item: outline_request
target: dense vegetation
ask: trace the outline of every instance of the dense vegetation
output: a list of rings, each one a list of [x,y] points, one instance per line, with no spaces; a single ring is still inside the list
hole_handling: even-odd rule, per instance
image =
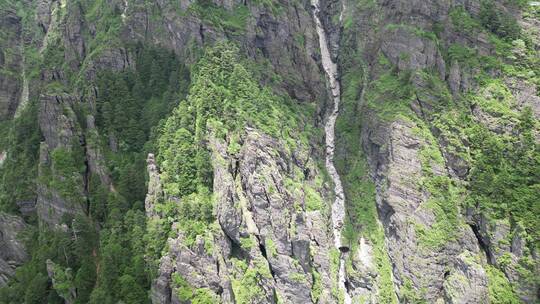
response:
[[[36,195],[35,191],[36,187],[35,181],[37,174],[37,168],[39,145],[41,137],[37,120],[35,118],[37,115],[37,101],[32,101],[20,116],[11,121],[0,123],[0,151],[5,151],[9,156],[1,167],[0,172],[0,211],[15,212],[19,209],[15,202],[28,201],[33,201]]]
[[[227,143],[227,152],[234,155],[239,152],[246,127],[251,127],[281,139],[292,149],[306,142],[306,134],[294,133],[300,122],[287,99],[276,95],[267,88],[261,88],[258,82],[254,80],[252,72],[247,69],[246,61],[239,54],[238,48],[228,43],[221,43],[208,49],[193,70],[192,85],[187,99],[182,101],[160,128],[157,144],[158,152],[158,161],[162,170],[161,177],[166,198],[155,207],[159,216],[148,220],[148,241],[149,255],[156,259],[160,257],[167,237],[178,237],[179,231],[185,246],[193,246],[196,240],[202,236],[207,253],[212,253],[213,241],[212,233],[217,226],[214,215],[214,198],[212,194],[213,177],[209,141],[217,140]],[[238,303],[249,303],[250,299],[261,296],[262,292],[257,284],[256,275],[270,276],[266,262],[257,262],[254,267],[248,267],[246,261],[237,260],[238,272],[233,284]],[[195,303],[215,303],[215,295],[209,289],[192,289],[178,273],[175,277],[175,284],[180,298]],[[249,249],[254,240],[246,239],[245,247]],[[278,125],[283,121],[287,121],[288,125]],[[173,230],[173,224],[178,231]]]
[[[212,230],[213,217],[212,170],[207,142],[210,136],[227,141],[229,153],[238,153],[240,139],[246,126],[256,127],[269,135],[280,136],[289,142],[293,150],[299,139],[291,137],[299,122],[288,107],[289,101],[275,95],[268,88],[260,88],[250,72],[244,67],[238,49],[232,45],[224,43],[208,50],[192,71],[193,76],[189,97],[178,104],[190,82],[190,75],[174,54],[145,48],[141,44],[133,47],[137,55],[136,69],[118,73],[103,70],[97,78],[96,122],[97,130],[87,129],[86,122],[81,122],[88,143],[104,151],[115,190],[111,192],[107,185],[102,184],[98,176],[89,175],[87,201],[82,201],[83,150],[59,148],[51,152],[52,168],[42,168],[45,175],[42,182],[72,201],[88,205],[89,216],[65,217],[66,231],[32,232],[27,245],[33,260],[18,269],[17,275],[8,288],[1,289],[2,299],[7,303],[35,303],[61,301],[61,297],[75,299],[75,303],[115,303],[120,300],[126,303],[146,303],[150,280],[155,274],[157,263],[168,237],[175,236],[177,231],[170,231],[174,221],[185,235],[184,243],[190,247],[198,236],[207,236]],[[160,217],[146,219],[142,204],[146,190],[145,181],[145,157],[148,152],[155,152],[161,169],[165,193],[167,198],[155,207]],[[50,286],[45,265],[51,259],[54,270],[54,283]],[[197,290],[187,298],[202,301],[210,294]],[[38,129],[35,124],[33,129],[20,127],[17,132],[30,132]],[[245,267],[242,277],[259,270]],[[25,136],[35,146],[39,142],[40,138]],[[288,127],[280,128],[278,121],[289,121]],[[256,285],[238,287],[247,292]],[[78,116],[84,116],[86,109],[82,107]],[[177,204],[175,198],[181,198],[181,204]],[[78,236],[74,239],[70,238],[71,233]],[[23,300],[18,294],[27,294]],[[170,118],[161,119],[170,113]]]
[[[61,302],[59,295],[64,297],[74,291],[76,295],[76,303],[115,303],[119,300],[129,303],[148,303],[146,292],[149,288],[149,278],[144,257],[146,250],[144,240],[146,220],[142,204],[146,192],[145,179],[145,145],[152,136],[152,127],[157,126],[185,94],[189,83],[189,72],[179,61],[174,54],[137,45],[133,47],[136,54],[137,69],[119,73],[103,71],[97,79],[98,97],[96,101],[97,114],[96,119],[97,130],[84,129],[87,143],[98,147],[107,153],[107,163],[116,191],[110,192],[107,186],[102,184],[98,176],[91,175],[88,179],[87,201],[80,201],[83,197],[84,151],[77,149],[55,149],[51,154],[52,168],[43,168],[44,176],[42,182],[60,193],[74,203],[88,204],[89,216],[79,216],[75,219],[65,218],[67,231],[32,232],[28,239],[28,247],[33,260],[19,269],[9,288],[2,289],[0,298],[7,303],[50,303]],[[2,208],[7,211],[16,211],[15,201],[35,199],[35,181],[40,135],[36,120],[28,118],[36,114],[36,107],[32,103],[7,131],[6,144],[15,157],[9,159],[2,171],[5,181],[0,184],[7,191],[2,191]],[[56,282],[50,287],[45,266],[46,259],[54,262]],[[83,117],[86,110],[81,106],[76,114]],[[81,125],[86,128],[86,122],[82,120]],[[74,240],[70,232],[77,236]]]

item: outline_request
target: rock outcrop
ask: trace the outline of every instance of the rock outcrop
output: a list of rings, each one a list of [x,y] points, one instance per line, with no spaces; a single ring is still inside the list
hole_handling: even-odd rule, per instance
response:
[[[0,121],[4,121],[13,117],[20,101],[23,86],[22,79],[20,76],[23,69],[23,57],[21,53],[22,47],[22,29],[21,18],[17,15],[15,11],[8,9],[0,11],[0,27],[3,33],[0,44]]]
[[[66,190],[74,193],[78,192],[76,199],[66,197],[56,188],[50,182],[54,180],[64,183],[68,179],[72,179],[73,175],[78,176],[81,183],[84,181],[79,172],[68,172],[69,176],[64,176],[55,168],[55,164],[51,154],[57,151],[62,151],[62,153],[72,153],[81,143],[82,138],[76,122],[75,114],[71,107],[78,101],[68,94],[56,95],[43,94],[40,98],[39,121],[40,128],[45,140],[40,146],[39,169],[39,173],[43,182],[39,183],[37,189],[38,196],[36,204],[37,215],[41,223],[46,223],[52,226],[60,224],[66,215],[74,217],[79,214],[84,214],[85,206],[81,203],[81,199],[86,195],[83,191],[85,184],[72,185]],[[66,164],[56,164],[57,167],[64,166]]]
[[[156,204],[163,200],[163,192],[158,169],[155,158],[154,154],[150,153],[147,158],[147,170],[149,178],[148,179],[148,187],[147,194],[145,200],[145,209],[147,217],[151,218],[159,215],[157,213],[154,209]]]
[[[208,288],[225,303],[234,303],[234,297],[243,293],[238,289],[247,288],[259,290],[257,299],[252,299],[252,303],[273,303],[279,300],[289,303],[335,302],[337,296],[331,293],[332,288],[337,287],[337,273],[334,269],[340,262],[332,257],[340,254],[333,244],[329,218],[323,215],[326,211],[306,211],[306,201],[310,185],[317,174],[313,161],[305,151],[300,150],[291,155],[279,141],[248,127],[242,141],[242,147],[237,155],[228,153],[226,141],[213,138],[210,143],[213,152],[214,180],[214,193],[216,197],[216,214],[218,229],[208,238],[198,238],[193,247],[185,247],[181,232],[177,238],[169,240],[169,253],[161,259],[160,273],[153,285],[152,302],[175,303],[175,294],[171,282],[175,273],[183,278],[194,288]],[[249,275],[257,274],[260,280],[252,286],[238,286]],[[304,183],[294,184],[296,172],[309,172]],[[313,293],[317,288],[319,293],[313,298]],[[152,181],[152,189],[159,189]],[[247,269],[238,266],[244,262]],[[208,251],[209,243],[214,250]],[[155,169],[150,165],[150,174]],[[324,206],[328,211],[331,206]],[[323,193],[314,195],[327,195]]]
[[[285,80],[275,84],[279,89],[302,102],[309,102],[325,95],[324,79],[320,74],[317,64],[318,38],[313,25],[311,11],[306,4],[298,3],[277,4],[267,5],[238,1],[224,1],[228,4],[221,8],[227,14],[235,15],[245,8],[248,10],[248,16],[239,28],[216,24],[200,15],[191,13],[186,15],[179,14],[178,7],[184,12],[192,3],[188,1],[179,1],[178,6],[172,4],[168,1],[156,1],[154,8],[160,13],[160,18],[152,18],[153,11],[143,4],[143,0],[131,0],[126,10],[124,22],[125,30],[122,37],[125,41],[142,41],[150,36],[155,44],[175,52],[189,61],[194,57],[191,53],[193,45],[201,46],[205,43],[229,39],[236,41],[242,46],[248,56],[261,63],[270,62],[269,68]],[[275,13],[278,6],[280,13]],[[326,99],[320,98],[321,103]]]
[[[365,126],[364,131],[366,150],[370,152],[369,156],[375,171],[378,198],[377,203],[380,219],[384,228],[389,255],[393,264],[395,284],[401,289],[407,285],[417,287],[424,290],[424,294],[419,296],[433,302],[446,300],[450,303],[458,303],[465,297],[475,303],[488,303],[487,279],[486,274],[480,263],[473,258],[464,258],[478,256],[482,252],[471,228],[462,221],[461,226],[457,227],[456,237],[438,248],[429,248],[421,243],[418,227],[434,227],[437,220],[433,210],[427,206],[431,194],[417,185],[424,176],[421,151],[431,144],[413,132],[414,126],[411,122],[397,120],[390,124],[374,122]],[[446,169],[440,165],[434,164],[432,169],[436,176],[447,176]]]
[[[377,186],[377,206],[393,268],[394,284],[400,301],[413,301],[415,295],[430,302],[465,303],[489,303],[487,268],[496,265],[502,254],[509,258],[511,266],[505,269],[506,278],[514,284],[523,301],[533,303],[535,298],[532,294],[538,289],[518,277],[514,268],[520,259],[509,243],[515,233],[508,224],[486,219],[469,215],[462,207],[462,199],[467,195],[462,185],[466,184],[471,164],[463,158],[469,148],[467,139],[456,148],[433,121],[447,102],[460,102],[472,90],[479,90],[475,77],[480,71],[466,62],[450,59],[444,56],[444,48],[456,44],[474,49],[475,56],[496,56],[495,47],[486,33],[480,31],[474,35],[456,28],[454,14],[458,11],[475,19],[481,11],[480,3],[457,1],[395,1],[379,3],[377,14],[368,7],[346,12],[344,16],[359,15],[359,20],[353,20],[347,37],[356,47],[364,50],[363,61],[367,63],[370,82],[362,88],[372,100],[358,102],[373,103],[361,108],[362,132],[360,140],[367,155],[373,178]],[[427,187],[430,178],[448,181],[463,193],[451,210],[458,209],[453,227],[455,236],[434,247],[425,246],[425,233],[433,233],[441,219],[432,203],[437,190]],[[411,95],[403,114],[390,117],[381,112],[392,110],[377,108],[377,103],[389,102],[383,98],[375,99],[379,77],[387,72],[387,66],[395,67],[396,75],[410,75]],[[471,110],[474,119],[496,134],[511,134],[512,124],[502,122],[498,114],[476,107]],[[519,108],[526,104],[535,111],[537,101],[533,85],[526,88],[523,81],[510,80],[509,85]],[[437,91],[426,81],[425,72],[435,79],[440,79],[441,85]],[[435,26],[445,24],[440,32],[435,31]],[[433,32],[437,33],[434,40],[427,35]],[[452,197],[445,197],[445,201],[452,201]],[[523,242],[515,241],[519,248]],[[448,229],[442,235],[449,235]],[[459,132],[457,128],[450,132]]]
[[[10,277],[14,276],[16,267],[22,265],[28,258],[24,245],[18,234],[22,232],[26,227],[26,225],[23,220],[19,217],[0,212],[0,287],[2,287],[6,284]]]

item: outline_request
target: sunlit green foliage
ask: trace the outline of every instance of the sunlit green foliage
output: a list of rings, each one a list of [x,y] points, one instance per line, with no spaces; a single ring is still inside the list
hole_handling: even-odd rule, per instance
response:
[[[221,139],[233,138],[228,150],[232,153],[237,153],[240,147],[237,142],[244,132],[246,126],[256,127],[270,135],[283,137],[289,139],[297,122],[285,108],[286,104],[281,98],[273,94],[266,88],[261,88],[243,64],[237,48],[231,44],[221,43],[208,49],[198,63],[193,67],[192,84],[188,98],[180,103],[160,129],[160,135],[157,140],[158,154],[157,158],[162,172],[161,177],[165,193],[171,198],[180,198],[180,203],[172,201],[161,203],[156,209],[161,214],[161,219],[154,219],[150,221],[152,235],[163,243],[170,232],[171,223],[167,218],[179,223],[179,227],[186,236],[184,241],[189,245],[193,244],[197,235],[203,235],[213,221],[213,199],[211,194],[213,174],[207,143],[210,132]],[[318,208],[317,198],[314,193],[310,193],[311,207]],[[152,250],[156,255],[163,247],[152,241]],[[291,125],[281,127],[279,122],[292,121]]]
[[[513,290],[504,273],[499,270],[491,265],[487,265],[486,270],[489,282],[489,291],[490,303],[497,304],[516,304],[521,302]]]
[[[253,261],[252,265],[248,265],[243,261],[237,260],[233,260],[235,269],[234,278],[231,283],[235,297],[236,303],[241,304],[248,304],[254,301],[265,301],[264,292],[261,286],[264,282],[264,280],[272,279],[268,264],[265,260],[261,258]]]
[[[469,202],[479,208],[481,212],[489,214],[494,218],[504,219],[510,217],[515,221],[523,224],[532,241],[539,239],[540,227],[536,215],[540,213],[540,208],[537,199],[540,188],[540,160],[539,147],[533,136],[533,132],[537,126],[530,109],[526,109],[522,112],[515,130],[515,136],[497,136],[482,126],[476,126],[471,131],[471,143],[475,150],[474,164],[471,170],[470,179],[471,194]]]
[[[365,97],[365,102],[369,107],[374,109],[376,114],[386,120],[391,120],[404,113],[410,113],[410,109],[409,105],[413,97],[414,92],[410,82],[411,72],[398,72],[395,70],[390,70],[390,71],[382,75],[377,79],[368,84],[369,87],[366,92]]]
[[[219,302],[219,297],[211,290],[207,288],[198,288],[198,289],[191,287],[187,281],[177,273],[172,274],[172,286],[177,296],[180,301],[188,301],[194,304],[213,304]]]

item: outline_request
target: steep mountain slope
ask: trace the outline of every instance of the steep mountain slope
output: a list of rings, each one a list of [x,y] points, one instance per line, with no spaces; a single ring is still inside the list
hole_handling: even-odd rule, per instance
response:
[[[0,248],[0,303],[522,303],[536,303],[539,299],[539,204],[540,157],[538,153],[540,102],[540,5],[531,1],[391,0],[288,1],[0,0],[0,235],[7,245]]]

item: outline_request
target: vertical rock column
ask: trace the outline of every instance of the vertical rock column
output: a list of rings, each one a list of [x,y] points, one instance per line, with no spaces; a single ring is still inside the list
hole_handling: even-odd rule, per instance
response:
[[[321,21],[319,17],[320,11],[319,4],[319,0],[311,0],[314,20],[319,39],[322,63],[328,82],[333,103],[333,108],[331,108],[331,112],[328,116],[325,126],[326,156],[326,168],[334,184],[335,199],[332,205],[332,219],[334,239],[334,245],[340,252],[338,280],[339,289],[344,294],[344,304],[350,304],[352,300],[347,288],[346,280],[345,261],[346,255],[349,250],[348,246],[341,241],[341,235],[345,217],[345,199],[344,192],[340,177],[334,165],[335,143],[335,125],[339,112],[341,90],[340,89],[340,84],[338,80],[338,73],[337,64],[332,61],[331,55],[328,46],[328,40]]]

